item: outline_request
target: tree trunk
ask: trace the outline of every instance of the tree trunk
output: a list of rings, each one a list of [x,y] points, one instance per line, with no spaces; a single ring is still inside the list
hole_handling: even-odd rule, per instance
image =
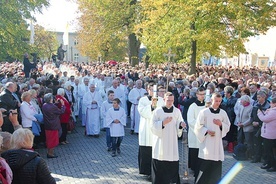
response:
[[[190,73],[191,74],[196,74],[196,57],[197,43],[194,39],[192,42],[192,52],[190,64],[191,64]]]
[[[145,66],[147,70],[149,66],[149,61],[150,57],[147,55],[146,54],[145,61]]]
[[[128,37],[128,46],[129,54],[128,52],[129,58],[129,62],[131,65],[132,66],[138,65],[139,61],[138,55],[139,53],[140,43],[136,37],[137,36],[133,33],[131,33]]]
[[[196,58],[197,44],[196,40],[192,40],[191,45],[191,52],[192,50],[190,65],[191,63],[190,72],[188,73],[192,74],[196,74]],[[194,32],[195,30],[195,25],[193,22],[191,25],[191,28]]]

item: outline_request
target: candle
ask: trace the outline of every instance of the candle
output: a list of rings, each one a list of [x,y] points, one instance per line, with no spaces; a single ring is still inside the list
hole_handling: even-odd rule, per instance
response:
[[[154,85],[153,88],[153,97],[156,98],[157,98],[157,85]]]

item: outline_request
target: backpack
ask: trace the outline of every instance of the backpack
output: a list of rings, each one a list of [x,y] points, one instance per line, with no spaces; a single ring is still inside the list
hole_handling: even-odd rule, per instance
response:
[[[234,151],[233,156],[236,160],[241,160],[239,161],[243,160],[247,160],[246,152],[247,150],[247,146],[243,144],[240,144],[240,143],[234,147]]]

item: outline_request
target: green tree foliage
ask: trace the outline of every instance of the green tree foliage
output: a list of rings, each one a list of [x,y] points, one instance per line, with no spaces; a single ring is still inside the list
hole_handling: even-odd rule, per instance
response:
[[[40,58],[46,58],[50,60],[52,53],[57,54],[56,51],[58,47],[58,43],[57,36],[55,32],[47,31],[41,26],[37,25],[35,25],[34,31],[35,29],[34,45],[32,45],[33,49],[32,50],[37,53]]]
[[[141,21],[136,27],[139,31],[140,39],[147,47],[151,60],[159,62],[165,60],[163,55],[170,47],[177,55],[177,59],[185,61],[190,60],[191,64],[191,73],[195,73],[196,60],[208,53],[212,55],[221,57],[238,55],[240,53],[246,53],[243,43],[251,36],[255,36],[261,33],[265,33],[268,29],[276,24],[275,15],[275,0],[213,0],[214,1],[206,0],[142,0],[141,5],[142,9],[140,13]]]
[[[135,34],[133,34],[133,28],[136,22],[136,0],[115,0],[117,1],[109,0],[78,0],[79,9],[82,14],[79,20],[80,25],[79,36],[80,43],[79,46],[81,53],[95,59],[100,55],[103,57],[103,60],[107,60],[114,59],[119,60],[124,60],[127,52],[130,58],[138,58],[138,50],[140,45],[137,39]]]
[[[20,0],[0,0],[0,61],[5,60],[9,58],[22,58],[23,53],[30,50],[29,40],[30,36],[30,31],[28,31],[28,25],[27,20],[33,19],[31,12],[40,12],[43,7],[47,7],[49,4],[48,0],[30,0],[26,1]]]

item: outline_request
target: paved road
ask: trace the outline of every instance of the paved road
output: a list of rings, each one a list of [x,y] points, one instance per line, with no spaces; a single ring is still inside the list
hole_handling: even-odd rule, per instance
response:
[[[111,184],[118,183],[122,184],[149,183],[143,176],[138,174],[137,158],[138,148],[138,135],[130,135],[129,128],[126,128],[126,133],[121,146],[121,154],[116,157],[111,157],[111,153],[106,151],[105,136],[105,132],[101,132],[100,138],[89,137],[84,135],[84,128],[78,125],[72,133],[68,135],[68,140],[71,144],[59,146],[55,149],[55,153],[60,156],[55,159],[46,159],[46,149],[41,149],[37,150],[47,162],[50,169],[58,184],[90,184],[95,183],[106,184],[110,183]],[[268,184],[275,183],[276,179],[276,173],[269,173],[259,168],[260,164],[253,164],[247,161],[241,161],[242,168],[230,183],[237,184],[248,184],[257,183]],[[187,148],[179,140],[180,160],[180,175],[183,179],[184,167],[185,166],[183,157],[186,157],[186,154],[182,154],[187,152]],[[223,177],[231,168],[231,167],[237,163],[230,154],[226,153],[226,158],[223,164]],[[193,183],[193,178],[190,174],[190,178],[188,182],[182,181],[182,183]]]

